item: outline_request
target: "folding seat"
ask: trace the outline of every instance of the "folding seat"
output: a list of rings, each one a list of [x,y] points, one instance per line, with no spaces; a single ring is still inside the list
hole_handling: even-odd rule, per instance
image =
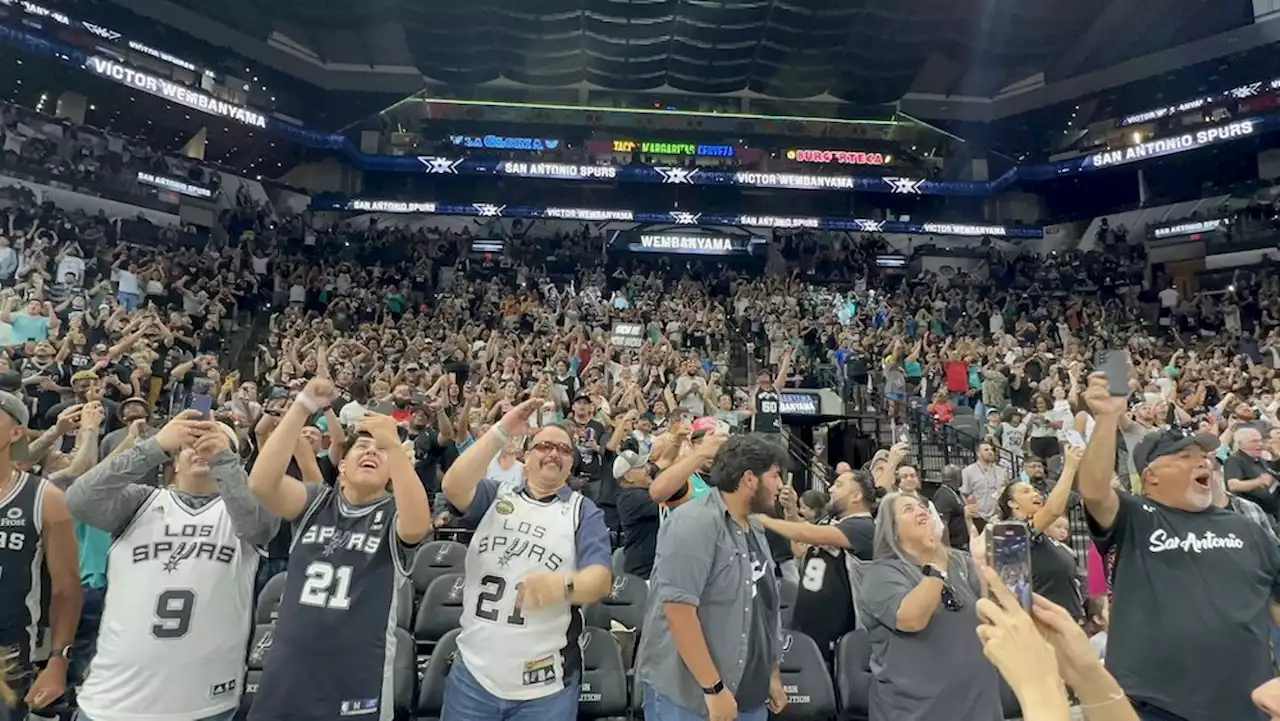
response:
[[[257,599],[255,614],[255,624],[267,624],[272,623],[276,620],[283,595],[286,581],[286,572],[277,574],[268,580],[261,590]]]
[[[265,668],[266,660],[273,645],[274,639],[274,624],[257,624],[254,629],[247,659],[247,666],[249,670],[261,671]]]
[[[262,679],[263,671],[249,670],[246,675],[245,686],[241,697],[240,704],[235,717],[235,721],[243,721],[248,718],[248,715]]]
[[[426,649],[432,647],[451,630],[459,628],[463,605],[465,578],[462,573],[449,573],[436,578],[428,588],[417,610],[414,628],[414,638],[418,646]]]
[[[600,625],[599,620],[605,617],[601,613],[607,614],[608,619],[616,622],[629,629],[634,629],[637,634],[641,632],[647,607],[648,588],[644,579],[632,574],[614,575],[610,593],[598,602],[585,609],[587,625],[607,629],[611,627],[607,624]]]
[[[607,630],[595,628],[584,628],[579,640],[583,669],[579,699],[579,719],[595,719],[625,717],[628,709],[627,677],[618,643]]]
[[[416,554],[410,573],[414,588],[414,595],[420,598],[427,590],[436,578],[449,573],[461,573],[464,569],[467,547],[454,541],[436,540],[422,545]]]
[[[798,592],[798,584],[781,578],[780,583],[780,602],[781,624],[784,629],[789,629],[796,599]]]
[[[847,721],[869,721],[869,696],[872,680],[870,668],[870,647],[869,636],[865,630],[856,630],[847,634],[839,640],[836,650],[835,675],[835,685],[839,695],[841,718]]]
[[[611,562],[612,572],[615,577],[625,574],[625,550],[622,546],[613,551]]]
[[[788,704],[782,713],[772,717],[791,721],[827,721],[836,717],[837,707],[834,688],[824,659],[815,641],[807,635],[792,631],[783,631],[783,652],[779,667],[782,684],[788,697]]]
[[[457,639],[460,629],[454,629],[440,637],[433,650],[424,670],[418,692],[414,718],[423,721],[430,719],[439,719],[442,712],[446,679],[457,654]]]
[[[397,718],[408,718],[412,715],[416,701],[417,681],[417,659],[415,643],[411,634],[402,627],[394,630],[396,646],[393,662],[393,687],[395,714]]]

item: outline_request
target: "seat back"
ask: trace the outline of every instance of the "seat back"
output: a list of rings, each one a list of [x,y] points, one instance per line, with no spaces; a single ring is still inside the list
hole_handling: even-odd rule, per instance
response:
[[[608,624],[600,625],[601,612],[607,615],[609,620],[615,621],[629,629],[634,629],[637,634],[641,632],[646,612],[648,589],[644,579],[631,574],[614,575],[609,594],[596,603],[591,605],[586,612],[588,625],[593,625],[599,628],[611,628]]]
[[[780,604],[781,624],[784,629],[790,628],[793,611],[798,593],[798,584],[781,578],[779,587],[780,593]]]
[[[257,624],[254,629],[247,659],[248,670],[261,671],[265,668],[266,662],[274,641],[274,624]]]
[[[836,717],[837,707],[833,685],[824,659],[815,641],[807,635],[787,630],[783,635],[783,652],[779,667],[781,680],[788,697],[788,704],[781,714],[772,718],[796,721],[824,721]]]
[[[579,718],[594,719],[626,716],[628,708],[627,679],[620,648],[612,634],[605,630],[596,628],[584,628],[579,639],[582,656],[583,671],[579,699]]]
[[[397,718],[407,718],[412,714],[416,700],[417,668],[416,648],[412,635],[401,627],[394,630],[396,645],[393,663],[393,691],[395,711]]]
[[[866,630],[856,630],[847,634],[839,640],[836,650],[835,677],[842,718],[851,721],[869,721],[869,697],[872,680],[870,668],[870,647],[869,636]]]
[[[467,547],[455,541],[437,540],[422,545],[416,553],[410,573],[415,595],[419,597],[426,593],[434,579],[446,574],[462,572],[465,565]]]
[[[235,717],[236,720],[247,719],[249,713],[261,682],[263,673],[262,671],[249,670],[246,675],[245,687],[241,697],[239,708]]]
[[[263,586],[258,596],[255,614],[255,624],[267,624],[272,623],[276,620],[282,599],[286,581],[286,573],[281,572],[270,578]]]
[[[439,718],[442,713],[446,680],[457,653],[457,638],[461,629],[455,629],[443,635],[436,644],[423,672],[416,703],[415,718]]]
[[[611,559],[612,572],[615,577],[622,576],[625,572],[625,551],[623,547],[618,547],[613,553]]]
[[[459,627],[463,606],[465,579],[463,573],[449,573],[436,578],[426,592],[419,606],[414,626],[414,638],[419,644],[428,645],[435,644],[448,632]]]

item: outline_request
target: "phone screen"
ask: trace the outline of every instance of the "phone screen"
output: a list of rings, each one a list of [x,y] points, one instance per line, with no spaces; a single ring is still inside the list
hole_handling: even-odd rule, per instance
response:
[[[988,542],[988,556],[996,572],[1025,609],[1030,609],[1032,594],[1032,579],[1030,549],[1030,533],[1027,525],[1019,521],[1002,521],[992,524]]]
[[[207,420],[211,415],[211,411],[213,398],[209,395],[197,394],[191,395],[189,409],[195,410],[201,413]]]

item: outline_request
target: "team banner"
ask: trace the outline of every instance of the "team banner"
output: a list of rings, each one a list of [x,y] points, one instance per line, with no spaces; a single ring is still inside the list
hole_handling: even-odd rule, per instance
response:
[[[1088,169],[1105,168],[1151,158],[1161,157],[1227,141],[1254,135],[1260,130],[1260,123],[1252,119],[1244,119],[1170,137],[1160,138],[1118,149],[1095,154],[1085,158],[1082,167]]]
[[[157,175],[138,170],[137,182],[195,198],[206,199],[211,199],[215,193],[212,189],[186,181],[164,176]]]
[[[633,252],[671,254],[725,256],[750,256],[754,246],[764,247],[768,240],[753,236],[693,230],[655,230],[646,229],[631,231],[616,231],[610,243],[613,247]]]
[[[317,210],[330,210],[406,214],[447,215],[597,222],[627,222],[669,224],[696,227],[716,227],[733,226],[768,229],[805,229],[926,235],[941,235],[1038,239],[1043,237],[1043,229],[1039,227],[949,223],[922,223],[906,221],[792,216],[779,216],[671,211],[646,212],[621,209],[605,209],[520,206],[490,203],[445,203],[366,199],[345,199],[323,194],[313,198],[312,207]]]
[[[1229,220],[1225,218],[1218,218],[1198,221],[1188,221],[1149,227],[1149,231],[1153,239],[1162,239],[1192,235],[1227,229],[1229,225]]]

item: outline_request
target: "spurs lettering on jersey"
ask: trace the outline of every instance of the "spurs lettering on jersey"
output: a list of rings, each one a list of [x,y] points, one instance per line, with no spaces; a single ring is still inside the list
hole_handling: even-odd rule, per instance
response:
[[[526,559],[540,564],[548,571],[559,571],[563,565],[564,559],[541,543],[547,534],[547,526],[536,525],[528,521],[517,521],[502,515],[500,524],[488,534],[475,540],[477,556],[498,555],[497,563],[501,567],[507,567],[516,559]],[[503,499],[497,502],[503,504],[510,514],[514,507],[511,501]]]
[[[235,560],[238,547],[201,539],[213,539],[216,527],[211,524],[189,523],[179,525],[165,525],[163,531],[163,539],[135,546],[131,553],[132,563],[137,564],[152,561],[163,561],[163,570],[172,573],[185,561],[192,560],[196,561],[205,560],[229,565]]]
[[[299,541],[302,545],[322,545],[321,554],[325,556],[330,556],[340,550],[358,551],[370,555],[376,554],[381,547],[383,534],[379,532],[365,533],[339,530],[332,526],[315,525],[308,528]]]

